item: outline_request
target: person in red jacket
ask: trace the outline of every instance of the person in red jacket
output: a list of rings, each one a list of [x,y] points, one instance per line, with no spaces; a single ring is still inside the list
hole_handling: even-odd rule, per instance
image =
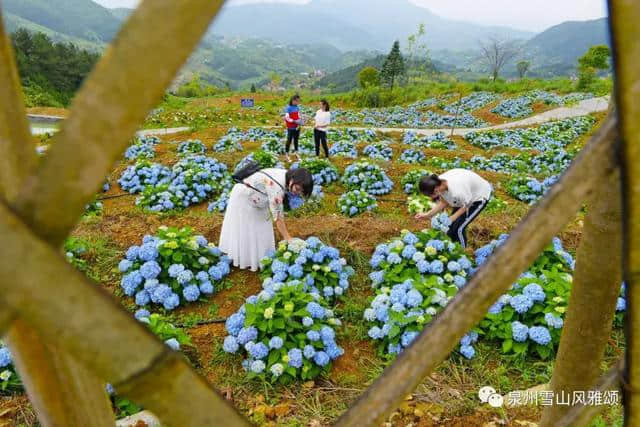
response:
[[[300,125],[302,124],[302,120],[300,116],[300,111],[298,106],[300,102],[300,96],[296,94],[291,97],[291,98],[285,112],[285,122],[287,127],[286,154],[286,160],[290,162],[289,153],[292,140],[294,144],[294,152],[299,160],[298,151],[299,147]]]

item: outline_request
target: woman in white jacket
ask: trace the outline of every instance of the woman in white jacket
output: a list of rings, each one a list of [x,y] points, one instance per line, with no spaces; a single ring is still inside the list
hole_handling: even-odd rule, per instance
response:
[[[324,98],[321,102],[321,109],[317,111],[315,117],[314,136],[316,156],[320,156],[320,146],[321,142],[326,157],[329,158],[329,152],[327,142],[327,133],[328,127],[331,121],[330,107],[327,101]]]

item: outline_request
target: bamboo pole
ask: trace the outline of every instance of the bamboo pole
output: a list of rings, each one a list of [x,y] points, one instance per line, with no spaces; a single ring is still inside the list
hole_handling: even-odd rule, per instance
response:
[[[557,395],[563,392],[570,396],[576,391],[585,391],[599,379],[604,352],[610,337],[617,299],[620,290],[622,267],[621,192],[619,171],[617,171],[606,180],[602,180],[601,190],[593,194],[587,206],[588,210],[576,259],[576,268],[567,312],[552,377],[551,388]],[[556,422],[571,410],[571,406],[561,405],[552,405],[545,407],[540,425],[544,427],[556,426]]]
[[[66,354],[60,352],[49,343],[45,343],[37,332],[31,328],[21,319],[16,319],[14,312],[3,305],[1,328],[6,337],[23,384],[42,424],[46,426],[84,425],[90,419],[93,426],[112,426],[114,421],[111,405],[104,388],[105,384]],[[34,140],[31,134],[20,89],[20,82],[10,42],[4,30],[0,15],[0,97],[5,103],[4,108],[0,109],[0,196],[12,203],[17,198],[20,187],[33,172],[36,164],[36,156]]]
[[[627,310],[625,326],[626,339],[625,402],[625,424],[631,426],[640,425],[640,288],[640,212],[640,120],[640,41],[640,3],[632,0],[609,0],[610,19],[614,57],[616,103],[620,117],[621,151],[620,163],[623,186],[623,274],[627,287]]]
[[[616,167],[613,148],[616,132],[616,119],[610,115],[558,182],[515,228],[510,237],[473,276],[470,281],[406,350],[382,374],[338,421],[339,426],[363,426],[376,425],[442,361],[458,343],[460,338],[481,320],[489,308],[536,258],[552,237],[573,217],[585,198],[601,179],[610,175]]]
[[[180,354],[172,351],[127,312],[102,288],[92,283],[82,274],[65,261],[59,252],[41,240],[11,211],[0,203],[0,233],[3,237],[0,253],[0,303],[8,306],[44,337],[55,340],[56,344],[99,377],[111,382],[119,393],[132,399],[159,416],[165,426],[227,426],[246,425],[246,421],[191,368]],[[55,277],[64,278],[53,286],[42,285]]]
[[[165,90],[197,44],[223,3],[223,0],[145,0],[132,14],[113,43],[107,50],[74,99],[69,117],[65,120],[36,176],[23,187],[17,205],[26,222],[40,235],[51,241],[61,242],[84,211],[84,207],[101,185],[106,174],[120,156],[146,115],[161,99]]]

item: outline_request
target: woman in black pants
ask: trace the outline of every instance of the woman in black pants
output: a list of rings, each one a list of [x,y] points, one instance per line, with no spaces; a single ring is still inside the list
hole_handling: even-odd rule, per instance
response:
[[[320,145],[322,142],[322,146],[325,153],[325,157],[329,158],[329,152],[327,142],[327,132],[331,119],[329,103],[324,99],[321,102],[321,109],[317,111],[315,117],[314,136],[316,157],[320,155]]]

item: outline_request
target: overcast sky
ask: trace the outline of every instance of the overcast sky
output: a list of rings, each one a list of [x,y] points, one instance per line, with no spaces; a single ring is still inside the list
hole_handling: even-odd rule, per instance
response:
[[[506,25],[516,28],[534,31],[541,31],[553,25],[570,20],[585,20],[603,17],[607,15],[606,0],[460,0],[409,0],[416,4],[426,7],[434,13],[444,17],[490,25]],[[140,0],[93,0],[107,7],[134,7]],[[230,0],[231,4],[242,4],[279,1],[293,3],[306,3],[310,0]],[[362,0],[364,6],[368,0]]]

